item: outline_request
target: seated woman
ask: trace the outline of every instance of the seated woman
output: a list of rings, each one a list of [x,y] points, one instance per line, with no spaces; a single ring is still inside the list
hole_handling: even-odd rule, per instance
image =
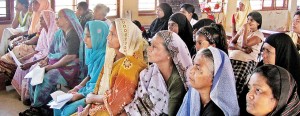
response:
[[[124,18],[120,18],[115,20],[112,24],[110,28],[110,32],[107,38],[108,42],[106,51],[105,62],[104,66],[100,74],[96,83],[95,89],[93,93],[88,94],[85,100],[86,104],[88,104],[83,111],[78,114],[83,116],[90,115],[118,115],[124,113],[124,107],[133,100],[135,91],[138,86],[138,77],[140,72],[146,67],[146,63],[144,54],[145,50],[148,45],[147,41],[142,38],[142,34],[138,27],[130,20]]]
[[[291,38],[286,34],[282,33],[277,33],[279,34],[273,34],[268,37],[263,45],[262,50],[262,56],[263,60],[259,63],[259,66],[263,64],[271,64],[276,65],[282,67],[291,73],[291,75],[293,75],[295,82],[296,80],[297,85],[300,85],[300,70],[299,72],[300,66],[300,56]],[[300,88],[298,88],[298,92],[300,89]]]
[[[208,18],[204,18],[204,19],[199,20],[197,23],[192,26],[193,30],[193,38],[195,42],[195,35],[197,31],[201,28],[205,26],[209,26],[210,24],[215,23],[214,21]]]
[[[300,114],[300,102],[299,97],[297,93],[297,85],[291,74],[285,69],[278,66],[272,65],[263,65],[265,66],[258,67],[253,73],[248,84],[249,91],[247,94],[247,109],[246,107],[247,112],[251,114],[251,115],[260,116],[295,116]]]
[[[250,2],[250,0],[240,0],[238,8],[238,11],[232,15],[232,27],[233,25],[232,32],[232,37],[234,37],[237,33],[239,31],[243,28],[243,26],[247,21],[247,17],[249,16],[247,16],[252,10]]]
[[[262,17],[260,13],[256,11],[249,13],[247,17],[248,18],[247,23],[244,24],[242,29],[237,33],[231,41],[229,47],[229,56],[231,60],[236,80],[236,84],[238,95],[239,96],[243,90],[246,85],[247,79],[248,81],[247,76],[252,72],[257,64],[258,60],[257,60],[260,49],[264,40],[264,34],[258,30],[261,28],[262,22]]]
[[[84,99],[87,95],[88,94],[93,92],[96,82],[104,64],[104,60],[106,47],[107,39],[106,39],[109,32],[109,28],[107,24],[105,22],[101,21],[88,21],[85,27],[85,35],[84,40],[86,48],[85,51],[86,55],[85,56],[85,62],[88,67],[88,75],[79,85],[75,86],[76,87],[72,89],[68,92],[73,94],[73,98],[71,99],[71,103],[65,106],[59,110],[55,109],[54,111],[54,115],[57,116],[61,115],[62,116],[68,116],[76,112],[78,106],[84,106],[86,105]]]
[[[198,15],[195,13],[195,9],[193,5],[189,4],[184,4],[180,6],[180,12],[184,14],[190,23],[192,27],[193,26],[195,25],[193,24],[196,24],[198,19]]]
[[[189,50],[189,53],[192,54],[194,53],[194,45],[195,43],[193,41],[193,32],[192,27],[186,17],[186,16],[181,13],[176,13],[172,15],[171,16],[168,23],[168,30],[169,30],[178,34],[183,41],[184,41],[186,45]]]
[[[89,4],[88,6],[87,2],[86,2],[82,1],[84,2],[79,2],[77,5],[76,16],[78,17],[79,21],[81,24],[82,28],[84,28],[85,24],[89,21],[93,20],[93,13],[89,8]]]
[[[29,3],[28,0],[16,0],[16,6],[15,8],[16,14],[12,22],[11,27],[13,28],[5,28],[3,31],[2,38],[0,38],[0,56],[4,55],[7,49],[9,43],[7,39],[13,35],[17,37],[17,36],[26,34],[29,28],[31,21],[31,17],[32,11],[28,10],[32,8],[27,8],[29,7]]]
[[[173,14],[172,7],[167,3],[160,3],[156,10],[156,13],[157,17],[151,24],[149,30],[145,33],[143,33],[143,37],[147,39],[152,38],[158,31],[163,30],[167,30],[168,28],[168,23],[169,17]]]
[[[175,33],[167,30],[159,32],[153,37],[151,47],[148,48],[148,61],[154,63],[148,68],[143,70],[140,74],[140,79],[138,88],[136,91],[134,100],[129,104],[125,108],[127,114],[132,116],[143,115],[163,115],[163,114],[172,116],[176,115],[176,114],[180,107],[187,88],[186,84],[185,84],[187,76],[187,69],[192,66],[192,62],[191,58],[188,54],[188,50],[186,46],[179,36]],[[152,107],[146,107],[150,105]],[[144,110],[137,110],[142,109]]]
[[[194,65],[190,72],[190,83],[191,87],[185,96],[184,100],[177,114],[179,116],[220,116],[224,115],[229,116],[239,116],[239,108],[237,98],[235,83],[234,75],[229,58],[223,51],[213,47],[209,47],[198,51],[196,56],[194,60]]]
[[[63,9],[58,12],[57,25],[60,29],[56,32],[53,40],[51,46],[50,44],[49,52],[48,56],[43,60],[39,62],[40,66],[45,68],[46,72],[44,76],[43,83],[33,86],[29,85],[29,89],[31,104],[31,108],[19,114],[22,115],[40,115],[45,114],[41,110],[44,106],[47,107],[46,105],[51,99],[50,94],[56,90],[56,85],[61,84],[66,86],[73,87],[78,84],[79,80],[80,67],[78,58],[80,42],[81,42],[82,38],[83,31],[79,22],[75,14],[72,10],[68,9]]]
[[[51,44],[54,37],[54,33],[56,32],[58,28],[55,21],[55,13],[51,11],[47,10],[43,10],[41,14],[40,24],[42,28],[42,30],[38,40],[37,45],[34,52],[23,57],[21,60],[23,64],[19,67],[17,69],[14,75],[12,82],[13,87],[14,87],[21,97],[21,100],[24,101],[28,99],[29,101],[28,87],[27,83],[27,79],[24,79],[25,75],[29,72],[29,69],[30,67],[46,57],[48,55],[50,44]]]
[[[203,48],[208,48],[210,46],[216,47],[224,52],[228,55],[228,50],[227,39],[226,33],[222,25],[221,24],[217,24],[213,23],[211,25],[207,26],[205,26],[199,29],[196,33],[196,46],[195,44],[196,51],[198,51]]]
[[[100,20],[106,22],[108,25],[109,27],[111,25],[111,21],[108,19],[106,17],[110,10],[109,7],[105,6],[107,5],[101,4],[97,4],[94,9],[94,20]]]

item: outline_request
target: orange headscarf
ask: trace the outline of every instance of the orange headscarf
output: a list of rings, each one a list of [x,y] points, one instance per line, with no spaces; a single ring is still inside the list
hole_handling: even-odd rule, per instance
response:
[[[50,10],[52,11],[50,2],[47,0],[36,0],[40,5],[38,11],[33,11],[31,24],[29,29],[28,34],[32,34],[39,31],[40,26],[39,21],[40,23],[40,17],[41,11],[46,10]]]

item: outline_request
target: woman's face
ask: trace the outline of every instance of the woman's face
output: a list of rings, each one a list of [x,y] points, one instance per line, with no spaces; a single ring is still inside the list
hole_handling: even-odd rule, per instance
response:
[[[253,115],[258,116],[265,116],[267,115],[274,110],[277,105],[277,101],[274,97],[272,91],[272,90],[268,84],[267,83],[266,77],[263,76],[259,73],[254,73],[251,77],[248,85],[249,91],[247,94],[246,99],[247,105],[246,103],[246,108],[247,112]]]
[[[270,64],[275,65],[276,61],[275,63],[276,59],[276,49],[269,44],[268,43],[264,43],[262,49],[263,63],[266,64]]]
[[[65,26],[68,26],[69,24],[69,23],[65,16],[64,16],[62,11],[59,11],[59,12],[56,18],[56,22],[57,26],[61,28]]]
[[[162,38],[157,35],[155,35],[152,40],[151,42],[151,46],[148,47],[147,52],[148,57],[148,61],[153,63],[168,62],[169,62],[171,58],[169,54],[169,53],[164,45],[164,42]]]
[[[194,88],[198,90],[200,89],[209,88],[212,86],[213,77],[212,73],[209,69],[209,65],[212,63],[209,63],[205,57],[200,54],[197,54],[194,60],[194,64],[190,72],[190,76],[189,79],[190,85]]]
[[[47,25],[42,15],[40,17],[40,24],[42,28],[47,28]]]
[[[196,51],[198,51],[203,48],[208,48],[210,45],[205,36],[201,34],[199,35],[197,35],[196,38],[196,46],[195,44]]]
[[[16,4],[15,9],[19,11],[23,10],[21,9],[25,9],[25,8],[22,4],[17,1]]]
[[[111,24],[110,31],[107,38],[108,42],[108,46],[111,48],[118,49],[120,48],[120,45],[117,33],[116,26],[113,24],[112,26]]]
[[[81,6],[77,6],[76,15],[77,17],[82,16],[85,12],[85,11]]]
[[[178,34],[179,32],[179,27],[177,23],[171,20],[169,20],[168,25],[168,30],[174,32]]]
[[[248,23],[250,27],[248,27],[252,30],[257,30],[259,25],[259,23],[258,23],[254,20],[252,16],[248,16],[247,19],[247,23]]]
[[[104,19],[106,15],[104,9],[105,8],[101,8],[99,9],[95,9],[94,12],[94,19],[97,20],[104,20]]]
[[[87,48],[90,49],[92,48],[91,36],[89,31],[88,27],[86,27],[84,33],[85,34],[84,38],[84,42]]]
[[[157,19],[158,18],[163,18],[165,14],[164,13],[163,11],[159,6],[156,10]]]
[[[37,0],[33,0],[32,5],[32,10],[36,12],[37,12],[40,6],[40,4]]]
[[[239,2],[239,9],[240,11],[244,11],[245,9],[245,5],[241,2]]]
[[[187,9],[182,8],[181,7],[180,12],[186,16],[186,18],[190,21],[192,18],[193,13],[189,13],[189,12],[185,10]]]

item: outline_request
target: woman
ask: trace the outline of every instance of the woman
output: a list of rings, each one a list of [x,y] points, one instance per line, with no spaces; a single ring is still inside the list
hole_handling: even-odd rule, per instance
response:
[[[51,10],[52,12],[51,5],[48,0],[32,0],[32,7],[33,11],[31,24],[29,30],[28,29],[28,34],[32,34],[38,32],[40,28],[40,26],[38,22],[41,22],[39,21],[40,19],[40,15],[43,10]]]
[[[247,21],[247,17],[249,16],[247,16],[252,10],[250,2],[250,0],[241,0],[239,3],[238,13],[237,11],[234,15],[233,13],[232,20],[233,29],[232,32],[232,37],[234,37],[237,33],[239,30],[243,28],[243,23],[244,25]]]
[[[84,28],[86,23],[89,21],[93,20],[93,13],[89,8],[89,6],[87,2],[83,1],[81,3],[80,1],[77,5],[77,7],[76,14],[78,18],[80,23],[81,23],[82,28]]]
[[[168,30],[169,30],[178,34],[183,41],[184,41],[187,46],[188,50],[189,48],[189,53],[192,54],[194,53],[194,48],[193,35],[193,31],[191,26],[189,22],[185,16],[181,13],[176,13],[172,15],[171,16],[168,23]]]
[[[122,18],[120,18],[115,20],[112,24],[110,28],[110,32],[107,38],[108,40],[108,46],[106,50],[105,63],[101,73],[98,78],[95,88],[94,92],[87,95],[85,102],[88,104],[85,108],[83,112],[79,113],[79,115],[114,115],[118,115],[124,113],[124,106],[131,102],[134,97],[134,93],[138,85],[138,76],[140,72],[146,67],[146,62],[144,58],[144,52],[147,46],[147,42],[142,38],[142,34],[138,27],[133,24],[131,20]]]
[[[188,54],[188,50],[186,46],[179,36],[176,33],[164,30],[157,33],[152,40],[151,47],[148,48],[148,61],[154,63],[148,68],[143,70],[140,74],[140,79],[138,88],[136,92],[134,100],[129,104],[125,108],[128,115],[136,116],[139,115],[160,115],[164,114],[172,116],[176,115],[176,114],[179,109],[186,91],[185,84],[187,76],[187,69],[192,66],[192,62],[191,57],[186,54]],[[149,105],[151,107],[145,107]],[[142,109],[144,110],[137,110]]]
[[[293,75],[295,82],[296,80],[297,85],[300,85],[300,71],[299,73],[300,65],[300,56],[291,38],[286,34],[282,33],[277,33],[279,34],[274,34],[269,36],[265,41],[265,42],[262,47],[262,56],[263,60],[259,63],[259,66],[263,64],[271,64],[276,65],[282,67],[291,73],[291,75]],[[300,90],[298,87],[298,91]]]
[[[278,66],[272,65],[265,65],[256,69],[253,73],[248,84],[250,90],[247,94],[247,106],[246,111],[252,115],[257,115],[264,116],[262,115],[275,116],[295,116],[300,114],[300,102],[299,97],[297,93],[297,85],[291,74],[285,69]]]
[[[43,83],[33,86],[29,85],[29,90],[31,103],[31,108],[21,113],[21,115],[42,115],[41,109],[48,103],[51,99],[50,94],[56,90],[56,85],[61,84],[66,86],[73,87],[78,84],[79,80],[79,76],[80,70],[78,57],[80,45],[82,38],[82,29],[78,19],[72,10],[68,9],[63,9],[58,12],[58,17],[56,20],[57,25],[60,29],[56,32],[54,38],[50,47],[48,56],[43,60],[39,62],[40,66],[45,68],[46,72],[44,76]]]
[[[84,99],[87,95],[88,94],[93,92],[96,82],[101,71],[104,63],[104,59],[106,46],[106,42],[109,29],[108,25],[105,22],[101,21],[88,21],[85,27],[85,34],[84,41],[86,46],[85,53],[86,53],[85,58],[85,62],[88,67],[88,75],[79,85],[75,86],[76,87],[72,89],[68,92],[73,94],[73,98],[71,99],[71,103],[65,106],[59,110],[54,109],[54,115],[57,116],[61,115],[62,116],[68,116],[76,112],[78,106],[84,106],[86,105]]]
[[[205,26],[209,26],[210,24],[215,23],[214,21],[208,18],[203,18],[205,19],[202,19],[198,21],[197,20],[197,24],[196,22],[192,27],[193,27],[193,34],[197,34],[195,33],[201,28]]]
[[[167,3],[160,3],[156,10],[156,12],[157,18],[152,22],[148,31],[146,32],[148,33],[143,34],[143,37],[148,39],[153,37],[158,31],[163,30],[167,30],[168,28],[168,22],[169,18],[173,13],[171,6]]]
[[[264,40],[264,34],[258,30],[261,28],[262,22],[262,17],[260,13],[255,11],[250,13],[249,13],[247,17],[248,17],[247,23],[244,24],[242,29],[237,33],[231,41],[230,44],[229,49],[229,54],[232,64],[235,75],[236,81],[236,85],[238,94],[239,96],[243,89],[246,84],[247,79],[247,75],[251,74],[251,73],[254,69],[258,61],[258,55],[260,51],[260,49]]]
[[[194,65],[190,72],[190,83],[191,87],[187,93],[179,110],[177,114],[179,116],[220,116],[224,115],[229,116],[235,116],[239,115],[239,109],[236,92],[234,75],[232,70],[230,61],[226,54],[222,51],[216,48],[210,47],[209,48],[203,49],[198,52],[194,60]]]
[[[98,20],[105,21],[108,25],[109,27],[111,25],[111,21],[108,19],[106,17],[110,10],[109,7],[105,6],[107,5],[101,4],[97,4],[94,9],[94,20]]]
[[[217,24],[213,23],[211,25],[207,26],[205,26],[199,29],[196,34],[196,46],[195,44],[196,51],[198,51],[203,48],[208,48],[210,46],[216,47],[224,52],[228,55],[228,50],[227,39],[226,33],[222,25],[221,24]]]
[[[196,13],[195,14],[195,9],[193,5],[189,4],[184,4],[180,6],[180,12],[184,14],[192,26],[197,23],[198,17]]]
[[[21,97],[21,100],[24,101],[28,99],[29,99],[28,90],[27,79],[24,79],[25,75],[29,72],[29,69],[30,67],[46,57],[48,55],[50,44],[51,44],[54,37],[54,33],[56,32],[58,28],[55,22],[55,13],[51,11],[47,10],[45,10],[41,12],[40,23],[41,27],[43,28],[39,37],[36,48],[35,47],[35,52],[34,52],[23,57],[22,60],[23,65],[17,68],[12,81],[13,88],[14,87]]]
[[[29,28],[31,21],[31,17],[32,11],[30,11],[28,10],[32,8],[27,8],[29,7],[29,3],[28,0],[16,0],[16,6],[15,8],[16,14],[12,22],[11,28],[5,28],[3,31],[2,38],[0,38],[0,56],[4,55],[5,54],[9,43],[8,38],[14,35],[14,36],[18,37],[17,36],[26,34]]]

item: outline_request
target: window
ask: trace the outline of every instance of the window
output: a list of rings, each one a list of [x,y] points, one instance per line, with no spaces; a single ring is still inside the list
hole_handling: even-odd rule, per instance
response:
[[[300,10],[300,0],[297,0],[297,10]]]
[[[0,0],[0,21],[1,19],[0,23],[11,23],[14,13],[14,6],[13,8],[14,4],[14,1],[12,0]]]
[[[158,6],[158,0],[138,0],[138,11],[155,11],[157,6]]]
[[[288,5],[288,0],[250,0],[250,5],[251,3],[252,10],[274,10],[283,9],[287,9]],[[239,4],[240,0],[237,1],[237,6],[239,6]]]
[[[221,12],[222,10],[222,2],[224,2],[224,0],[199,0],[200,7],[201,7],[203,13],[203,9],[210,7],[212,13],[213,12]],[[215,7],[217,3],[218,5],[219,3],[219,7]]]
[[[51,0],[53,6],[51,7],[55,9],[55,12],[57,12],[62,9],[64,8],[68,8],[73,10],[76,11],[76,5],[80,2],[84,1],[88,2],[89,6],[89,9],[93,10],[96,5],[100,3],[107,5],[110,9],[110,13],[109,11],[108,16],[117,16],[118,14],[117,10],[118,8],[118,0]]]

